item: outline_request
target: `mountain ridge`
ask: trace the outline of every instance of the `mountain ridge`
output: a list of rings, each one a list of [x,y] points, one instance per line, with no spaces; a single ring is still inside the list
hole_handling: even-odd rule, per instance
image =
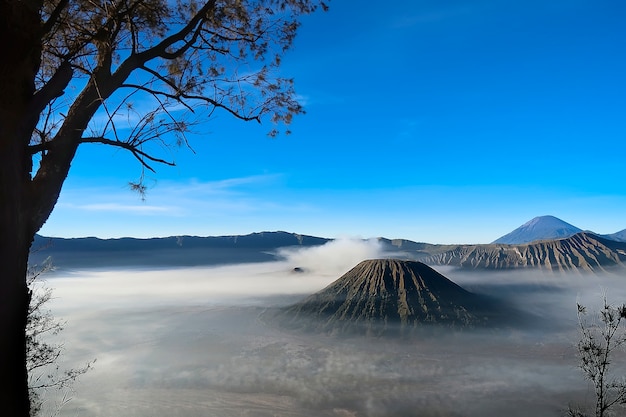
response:
[[[48,257],[52,257],[52,264],[58,268],[89,268],[143,266],[155,267],[164,266],[192,266],[273,261],[278,259],[277,249],[282,247],[297,246],[305,247],[322,245],[335,239],[280,231],[265,231],[244,235],[209,236],[205,237],[187,235],[139,239],[130,237],[110,239],[102,239],[94,237],[72,238],[45,237],[36,234],[29,260],[32,264],[41,264]],[[551,267],[557,263],[550,261],[550,257],[532,259],[528,254],[526,261],[512,261],[510,256],[505,262],[502,255],[494,254],[494,248],[511,244],[482,244],[470,245],[448,244],[433,244],[402,239],[389,239],[380,236],[377,240],[383,253],[391,257],[423,261],[434,265],[443,264],[457,264],[462,267],[475,267],[470,263],[453,259],[462,252],[466,253],[475,248],[472,262],[482,268],[493,269],[496,264],[499,268],[526,267],[533,266],[547,268],[546,261],[550,262]],[[585,233],[610,241],[626,243],[626,229],[610,235],[601,235],[590,232]],[[608,245],[594,238],[596,243],[587,242],[587,246],[599,245],[601,251],[611,251],[612,244]],[[604,266],[608,259],[620,259],[619,253],[614,253],[610,256],[603,257],[601,262],[592,261],[592,265]],[[569,261],[561,265],[560,269],[569,269],[576,264]],[[582,262],[580,267],[591,269],[586,262]],[[614,250],[622,250],[620,245]],[[488,262],[484,259],[498,260]]]
[[[530,243],[516,245],[506,244],[459,245],[455,249],[431,256],[422,261],[430,265],[446,265],[464,268],[490,270],[524,268],[536,268],[550,271],[565,272],[574,270],[595,273],[604,272],[615,267],[626,267],[626,242],[614,241],[589,232],[580,232],[568,238],[537,241]]]
[[[31,263],[40,264],[48,257],[52,257],[52,263],[57,267],[91,267],[143,265],[158,266],[166,265],[183,266],[209,265],[248,262],[258,262],[276,260],[275,250],[281,247],[298,246],[313,246],[325,244],[332,239],[279,231],[269,232],[265,231],[243,235],[235,235],[200,237],[196,236],[175,236],[143,239],[129,238],[102,239],[93,237],[75,238],[52,238],[36,235],[29,259]]]
[[[601,236],[609,239],[621,242],[626,242],[626,229],[611,234],[601,235]]]

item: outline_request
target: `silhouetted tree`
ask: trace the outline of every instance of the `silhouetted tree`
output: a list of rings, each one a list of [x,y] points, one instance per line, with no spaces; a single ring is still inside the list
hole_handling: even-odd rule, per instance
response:
[[[585,306],[577,304],[577,312],[580,331],[580,339],[577,345],[577,349],[580,362],[579,366],[583,372],[585,377],[593,385],[595,396],[595,417],[607,417],[614,407],[626,404],[626,381],[623,377],[618,378],[613,375],[611,366],[615,351],[621,348],[626,342],[626,332],[622,325],[626,319],[626,304],[616,307],[608,303],[605,296],[603,305],[599,311],[598,320],[589,323]],[[570,407],[568,415],[572,417],[585,417],[589,415],[579,408]]]
[[[47,220],[54,208],[79,146],[95,143],[119,148],[131,153],[144,169],[153,170],[153,163],[174,164],[157,153],[161,145],[185,145],[189,121],[172,113],[175,108],[193,112],[202,106],[209,115],[221,110],[243,121],[259,121],[266,117],[275,123],[287,123],[303,110],[296,99],[291,80],[280,76],[277,71],[283,54],[291,45],[297,30],[299,16],[326,5],[315,0],[0,0],[0,41],[3,45],[0,62],[0,262],[3,266],[0,281],[0,386],[0,404],[4,415],[29,416],[28,379],[26,365],[26,327],[31,295],[26,280],[29,249],[35,234]],[[134,119],[131,130],[117,129],[120,120]],[[134,109],[133,102],[149,103],[150,109]],[[143,192],[142,176],[132,187]]]

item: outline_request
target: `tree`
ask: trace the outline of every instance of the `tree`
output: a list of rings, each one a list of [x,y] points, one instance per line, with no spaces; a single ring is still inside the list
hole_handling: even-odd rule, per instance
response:
[[[293,116],[304,112],[295,97],[292,81],[277,74],[281,57],[292,44],[300,16],[326,5],[316,0],[0,0],[0,41],[3,45],[0,63],[0,261],[3,266],[0,281],[0,362],[1,376],[0,405],[9,415],[28,416],[29,408],[25,331],[31,295],[26,282],[29,249],[35,234],[47,220],[54,208],[79,146],[94,143],[120,148],[136,157],[143,170],[152,170],[155,163],[174,164],[157,153],[161,145],[186,145],[185,133],[190,125],[172,111],[180,107],[190,113],[223,111],[243,121],[260,121],[266,117],[275,123],[289,124]],[[152,109],[138,113],[138,120],[127,133],[117,128],[121,116],[133,113],[133,101],[142,97],[152,103]],[[141,176],[132,186],[141,192],[144,188]],[[104,116],[104,122],[93,123],[94,116]]]
[[[51,264],[48,258],[41,266],[34,265],[28,268],[27,282],[32,292],[26,328],[26,347],[27,367],[29,378],[30,412],[33,417],[39,414],[43,405],[42,392],[50,390],[69,390],[78,377],[88,371],[92,366],[95,360],[80,368],[61,370],[59,360],[63,352],[63,345],[53,343],[45,338],[51,335],[57,335],[64,329],[64,323],[55,318],[46,306],[52,297],[52,289],[42,284],[40,276],[51,269]]]
[[[577,345],[578,356],[580,361],[579,365],[586,379],[593,385],[595,396],[595,417],[607,417],[615,406],[626,404],[626,380],[614,377],[611,371],[612,360],[616,350],[620,349],[626,342],[626,333],[621,325],[626,319],[626,304],[616,307],[608,303],[605,296],[603,305],[599,312],[599,322],[590,323],[586,317],[586,308],[578,303],[578,319],[580,330],[580,339]],[[588,415],[580,409],[570,407],[568,414],[572,417],[584,417]]]

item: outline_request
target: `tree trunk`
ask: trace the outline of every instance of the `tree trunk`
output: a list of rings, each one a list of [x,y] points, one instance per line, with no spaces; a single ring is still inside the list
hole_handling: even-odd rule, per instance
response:
[[[32,160],[27,148],[31,134],[24,128],[29,104],[35,90],[35,76],[39,67],[41,56],[40,20],[39,9],[42,5],[40,0],[14,1],[0,0],[0,43],[2,47],[2,55],[0,59],[0,333],[0,408],[2,416],[28,417],[30,413],[30,404],[28,392],[28,377],[26,365],[26,336],[25,331],[30,299],[26,278],[29,249],[35,233],[31,219],[32,215],[30,187]]]
[[[0,331],[0,387],[0,408],[3,416],[30,416],[30,405],[28,393],[28,377],[26,367],[26,336],[25,332],[30,296],[26,280],[28,258],[30,246],[34,235],[29,226],[29,217],[27,207],[27,191],[29,183],[28,160],[25,154],[27,148],[16,141],[2,140],[0,150]],[[6,128],[12,124],[4,121],[6,114],[0,111],[0,138],[12,137]]]
[[[11,181],[6,181],[11,175],[8,169],[12,164],[7,159],[4,149],[0,158],[0,203],[1,209],[0,222],[0,330],[3,334],[0,338],[0,396],[0,408],[3,416],[13,416],[26,417],[30,415],[30,405],[28,391],[28,376],[26,366],[26,338],[25,331],[30,295],[26,282],[27,265],[30,241],[24,232],[21,222],[17,220],[20,216],[15,210],[19,210],[19,199],[15,196],[18,187],[11,188]]]
[[[30,192],[30,156],[27,152],[27,147],[20,138],[19,125],[13,110],[0,105],[0,333],[0,393],[0,408],[2,416],[13,416],[26,417],[30,415],[30,405],[28,391],[28,376],[26,368],[26,335],[25,331],[30,299],[30,295],[26,280],[29,251],[35,232],[31,227]]]

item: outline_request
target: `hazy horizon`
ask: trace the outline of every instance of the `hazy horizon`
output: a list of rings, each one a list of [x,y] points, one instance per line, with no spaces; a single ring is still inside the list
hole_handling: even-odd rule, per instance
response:
[[[339,241],[344,240],[351,240],[355,239],[370,240],[381,238],[393,240],[401,239],[417,242],[446,245],[449,244],[490,244],[524,226],[531,221],[542,217],[557,217],[551,215],[545,215],[541,216],[536,216],[521,224],[500,236],[496,237],[491,241],[482,243],[470,241],[463,242],[459,241],[440,242],[436,243],[427,241],[422,239],[413,240],[402,236],[394,236],[388,235],[372,236],[366,237],[345,235],[335,236],[325,236],[321,234],[304,234],[297,231],[285,230],[273,230],[265,229],[253,231],[242,235],[231,234],[215,235],[199,235],[195,234],[187,235],[176,234],[170,235],[137,237],[133,236],[123,236],[112,238],[103,238],[96,236],[75,236],[71,237],[61,236],[48,236],[38,235],[48,238],[74,239],[79,238],[94,238],[106,240],[124,239],[128,238],[133,239],[156,239],[185,236],[200,237],[217,237],[244,236],[262,233],[274,233],[283,232],[292,234],[331,239]],[[626,227],[612,232],[602,233],[580,226],[581,232],[590,232],[602,236],[626,231]],[[557,218],[555,219],[563,221],[565,220]],[[578,227],[576,224],[572,226]]]

